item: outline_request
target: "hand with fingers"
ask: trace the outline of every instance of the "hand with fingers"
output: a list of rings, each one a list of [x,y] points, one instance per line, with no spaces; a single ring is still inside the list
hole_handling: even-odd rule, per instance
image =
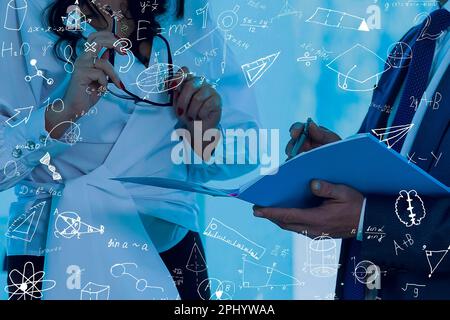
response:
[[[307,234],[311,238],[322,235],[327,235],[334,238],[348,238],[355,237],[359,222],[364,196],[357,191],[345,185],[333,184],[323,181],[313,180],[310,187],[314,195],[323,199],[322,204],[317,207],[304,209],[294,208],[266,208],[255,206],[253,207],[255,217],[266,218],[279,226],[283,229],[299,233]]]
[[[175,77],[177,80],[182,72],[187,76],[181,79],[182,83],[173,85],[174,89],[174,101],[173,106],[177,117],[186,127],[190,131],[191,137],[201,135],[202,138],[204,132],[210,129],[217,129],[220,122],[222,111],[222,99],[218,92],[202,77],[192,75],[187,67],[182,67]],[[206,146],[204,141],[200,151],[199,146],[191,141],[191,145],[196,153],[206,161],[211,155],[204,155],[203,151]],[[202,132],[194,132],[194,122],[200,122],[202,126]],[[218,129],[214,137],[214,142],[218,142],[220,132]]]
[[[93,45],[77,58],[74,64],[74,70],[68,87],[62,100],[65,107],[63,111],[58,113],[52,112],[52,108],[47,108],[46,117],[46,128],[48,132],[52,132],[52,138],[60,138],[67,128],[58,125],[65,121],[76,121],[76,115],[86,113],[101,99],[101,94],[92,94],[92,92],[97,92],[102,91],[107,87],[109,78],[118,88],[123,89],[124,87],[109,60],[110,55],[109,50],[115,50],[119,54],[123,55],[125,54],[121,46],[113,46],[117,40],[116,36],[109,32],[102,31],[91,34],[86,42]],[[109,49],[99,58],[98,56],[103,48]]]
[[[313,122],[311,122],[309,128],[308,135],[303,145],[300,149],[298,153],[305,152],[327,144],[341,140],[341,138],[335,133],[322,126],[319,126]],[[291,139],[286,146],[285,151],[288,157],[288,161],[292,157],[291,153],[294,146],[297,140],[302,135],[305,128],[305,123],[296,122],[292,125],[290,129],[290,135]]]
[[[326,235],[337,238],[344,238],[355,237],[359,223],[364,196],[359,192],[345,185],[333,184],[325,181],[313,180],[310,186],[312,192],[315,196],[323,199],[321,205],[317,207],[303,209],[297,208],[266,208],[254,206],[254,216],[268,219],[279,226],[283,229],[306,234],[311,237]],[[309,151],[318,147],[341,140],[337,134],[311,121],[306,139],[298,153]],[[290,129],[290,133],[291,139],[287,145],[285,151],[288,156],[288,160],[292,157],[291,152],[296,142],[303,133],[306,123],[294,123]]]

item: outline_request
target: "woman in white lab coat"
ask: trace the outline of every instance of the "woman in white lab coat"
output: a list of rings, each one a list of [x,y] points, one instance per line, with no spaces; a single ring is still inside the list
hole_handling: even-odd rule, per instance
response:
[[[110,179],[119,176],[152,176],[195,181],[221,180],[238,176],[255,168],[250,165],[227,165],[207,164],[203,155],[203,145],[192,148],[198,164],[174,164],[171,158],[173,148],[179,142],[171,140],[174,129],[185,128],[194,136],[194,121],[202,121],[202,131],[217,127],[219,134],[224,128],[257,129],[255,103],[229,51],[226,60],[221,61],[223,40],[213,22],[204,14],[196,15],[194,11],[205,6],[202,1],[169,0],[165,1],[89,0],[10,1],[3,15],[8,20],[1,32],[2,39],[11,44],[11,54],[3,54],[0,67],[3,74],[0,101],[0,187],[3,191],[14,186],[18,201],[12,204],[7,232],[9,279],[7,288],[12,299],[176,299],[199,299],[198,287],[207,277],[205,257],[200,239],[195,195],[186,192],[120,183]],[[156,62],[160,66],[185,66],[178,73],[162,68],[176,79],[161,86],[150,84]],[[34,276],[38,284],[29,290],[20,285]],[[217,54],[216,60],[199,59],[212,50]],[[215,145],[230,143],[217,134]],[[224,146],[218,150],[234,150],[234,146]]]

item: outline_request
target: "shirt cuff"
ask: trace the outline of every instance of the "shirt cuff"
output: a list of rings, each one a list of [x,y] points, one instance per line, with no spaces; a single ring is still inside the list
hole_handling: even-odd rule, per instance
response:
[[[42,107],[37,110],[32,112],[27,120],[15,126],[9,124],[5,124],[4,138],[6,138],[4,142],[5,152],[10,154],[12,158],[16,161],[24,163],[28,167],[34,167],[40,164],[40,159],[48,152],[53,158],[60,154],[70,146],[70,145],[51,138],[45,127],[45,116],[46,108]]]
[[[356,239],[359,241],[363,241],[363,236],[364,220],[366,204],[366,198],[364,198],[361,210],[359,223],[357,233]]]

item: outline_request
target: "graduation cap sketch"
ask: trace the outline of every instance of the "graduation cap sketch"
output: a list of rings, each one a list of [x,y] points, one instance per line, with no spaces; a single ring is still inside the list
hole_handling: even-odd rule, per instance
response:
[[[337,74],[338,74],[338,86],[342,89],[348,91],[370,91],[375,89],[381,75],[392,67],[389,65],[384,69],[380,71],[376,71],[372,70],[363,62],[368,61],[371,59],[378,59],[384,66],[385,60],[369,49],[360,44],[357,44],[339,55],[326,66]]]

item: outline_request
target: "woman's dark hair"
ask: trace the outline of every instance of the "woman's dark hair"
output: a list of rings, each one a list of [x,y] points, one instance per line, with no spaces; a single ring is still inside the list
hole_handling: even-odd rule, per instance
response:
[[[127,13],[132,16],[126,16],[126,18],[136,21],[145,20],[149,22],[151,27],[149,29],[151,38],[147,38],[137,41],[137,25],[133,33],[128,37],[133,43],[132,50],[136,57],[144,63],[147,57],[141,57],[138,49],[141,42],[147,40],[151,41],[158,32],[160,26],[157,21],[157,17],[167,12],[168,0],[152,0],[151,4],[157,4],[155,11],[151,6],[142,11],[141,1],[133,0],[129,0]],[[62,45],[66,43],[75,48],[77,43],[82,37],[80,32],[66,31],[62,17],[67,16],[67,8],[74,4],[75,0],[57,0],[47,8],[47,13],[48,25],[59,38],[54,47],[54,51],[57,57],[63,60],[60,49]],[[89,8],[88,18],[101,18],[105,23],[105,28],[107,24],[104,14],[98,7],[92,4],[90,0],[79,0],[79,6]],[[184,0],[177,0],[176,16],[178,19],[184,17]],[[71,57],[75,59],[76,55]]]

